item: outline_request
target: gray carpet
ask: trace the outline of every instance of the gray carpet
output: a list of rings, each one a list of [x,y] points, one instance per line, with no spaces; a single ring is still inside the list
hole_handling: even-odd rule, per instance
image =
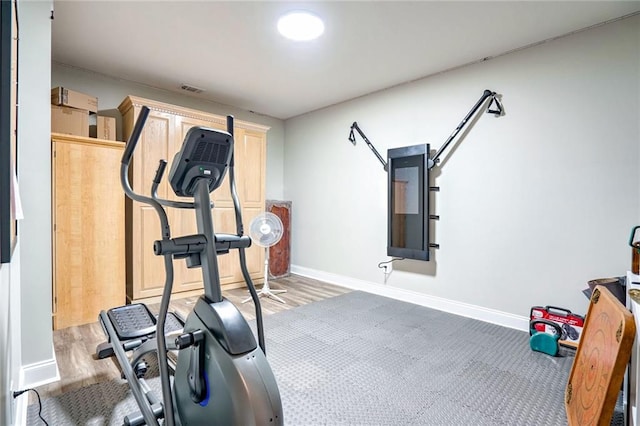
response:
[[[529,350],[527,333],[517,331],[362,292],[353,292],[264,317],[267,340],[267,354],[279,384],[283,404],[285,424],[293,425],[567,425],[563,399],[565,386],[573,359],[570,352],[555,358]],[[112,381],[43,400],[43,416],[52,425],[120,425],[124,415],[136,408],[125,382]],[[37,404],[28,408],[28,425],[38,425]]]

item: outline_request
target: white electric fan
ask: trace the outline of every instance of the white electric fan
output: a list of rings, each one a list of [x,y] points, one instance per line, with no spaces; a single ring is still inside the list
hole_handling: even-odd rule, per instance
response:
[[[265,248],[265,258],[264,281],[263,288],[257,293],[260,296],[270,297],[282,303],[287,303],[275,294],[283,293],[287,290],[274,290],[270,289],[268,278],[269,272],[269,248],[279,242],[283,235],[283,224],[278,216],[270,212],[263,212],[257,216],[251,221],[249,235],[253,242],[258,245]],[[252,299],[248,298],[242,302],[245,303]]]

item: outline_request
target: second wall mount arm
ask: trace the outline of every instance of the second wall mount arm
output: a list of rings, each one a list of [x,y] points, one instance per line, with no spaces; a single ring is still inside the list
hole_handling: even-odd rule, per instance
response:
[[[484,90],[483,95],[481,97],[452,133],[449,137],[436,153],[435,155],[428,160],[428,167],[429,169],[433,168],[438,161],[440,156],[467,123],[488,98],[492,98],[486,110],[487,113],[494,114],[497,118],[503,114],[503,109],[495,91]],[[495,105],[495,107],[491,106]]]
[[[503,108],[496,92],[489,90],[484,90],[483,94],[441,147],[434,155],[428,159],[428,169],[432,169],[438,162],[439,158],[446,149],[467,123],[484,103],[487,99],[491,99],[487,107],[486,112],[495,115],[497,118],[503,114]],[[356,140],[354,130],[359,134],[381,163],[385,171],[388,172],[388,164],[369,140],[359,126],[357,122],[354,121],[350,128],[349,141],[356,146]]]
[[[354,130],[356,130],[378,159],[382,164],[385,171],[388,171],[388,165],[387,163],[359,127],[356,121],[354,121],[350,129],[349,137],[349,141],[355,146],[356,144],[356,140]]]

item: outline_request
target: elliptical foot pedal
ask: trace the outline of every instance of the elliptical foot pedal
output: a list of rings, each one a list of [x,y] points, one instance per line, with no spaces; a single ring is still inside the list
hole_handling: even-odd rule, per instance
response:
[[[95,360],[96,359],[105,359],[110,357],[114,355],[114,351],[112,346],[110,342],[103,342],[99,344],[98,344],[96,348]]]
[[[165,323],[165,335],[169,335],[175,333],[181,333],[184,326],[184,322],[181,317],[177,314],[173,312],[168,312]]]
[[[143,337],[154,333],[156,325],[156,318],[146,305],[139,303],[137,304],[132,304],[110,309],[107,314],[120,340],[129,340]]]

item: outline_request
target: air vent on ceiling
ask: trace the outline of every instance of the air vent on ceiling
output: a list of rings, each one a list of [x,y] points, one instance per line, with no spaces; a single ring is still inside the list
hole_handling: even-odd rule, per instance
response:
[[[202,89],[186,84],[182,84],[181,87],[181,89],[189,92],[199,94],[204,92],[204,89]]]

